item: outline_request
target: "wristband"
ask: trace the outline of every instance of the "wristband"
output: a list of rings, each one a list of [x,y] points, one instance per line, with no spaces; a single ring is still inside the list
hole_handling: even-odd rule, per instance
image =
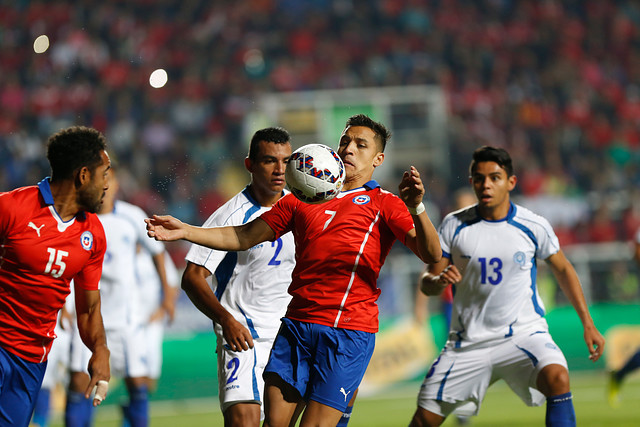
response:
[[[408,207],[408,210],[411,215],[419,215],[424,212],[425,212],[425,207],[422,201],[419,205],[414,208],[410,207]]]

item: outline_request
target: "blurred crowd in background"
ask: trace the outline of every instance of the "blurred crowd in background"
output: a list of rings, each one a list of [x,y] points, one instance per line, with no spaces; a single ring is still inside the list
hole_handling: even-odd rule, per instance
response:
[[[572,221],[550,216],[563,244],[630,240],[640,224],[640,4],[636,1],[417,0],[222,0],[36,1],[0,1],[0,192],[37,182],[49,173],[43,146],[49,134],[75,123],[94,127],[104,132],[119,166],[124,198],[151,213],[170,213],[190,223],[201,223],[238,188],[233,179],[248,179],[241,169],[249,137],[243,133],[243,120],[259,94],[305,90],[434,84],[445,89],[450,117],[448,127],[451,169],[465,176],[472,150],[487,143],[509,149],[519,178],[516,196],[547,208],[553,203],[561,213],[578,207]],[[442,182],[430,176],[429,195],[442,216],[451,210],[460,182]],[[170,83],[157,90],[148,85],[149,74],[156,68],[166,69]],[[51,47],[43,54],[34,53],[33,40],[43,33],[49,36]]]

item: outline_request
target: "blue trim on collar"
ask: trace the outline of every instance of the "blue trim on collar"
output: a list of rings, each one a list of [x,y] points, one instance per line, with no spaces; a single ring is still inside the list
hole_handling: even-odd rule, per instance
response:
[[[362,186],[368,190],[371,190],[376,188],[381,187],[379,183],[378,184],[375,180],[371,180],[369,181]]]
[[[260,204],[254,199],[249,190],[249,185],[247,185],[242,191],[243,195],[255,206],[260,206]]]
[[[43,180],[38,183],[39,191],[42,196],[45,203],[45,204],[50,205],[54,205],[54,202],[50,187],[50,177],[45,177]]]
[[[46,177],[38,183],[39,190],[46,205],[53,206],[55,211],[54,201],[50,186],[50,177]],[[74,216],[82,220],[86,219],[86,214],[84,211],[80,211]],[[56,210],[56,214],[59,215]]]
[[[513,202],[510,201],[510,207],[507,216],[501,219],[495,220],[491,220],[484,218],[480,218],[483,220],[487,222],[498,222],[509,221],[513,219],[515,217],[516,213],[516,207]],[[477,211],[477,206],[476,209]]]

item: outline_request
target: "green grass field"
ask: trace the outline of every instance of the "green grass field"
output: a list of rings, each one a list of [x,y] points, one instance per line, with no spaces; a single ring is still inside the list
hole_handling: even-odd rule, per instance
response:
[[[613,409],[608,406],[605,396],[606,377],[602,371],[572,372],[572,387],[578,427],[608,426],[613,427],[637,427],[640,423],[640,377],[631,378],[624,384],[620,408]],[[419,383],[409,383],[386,391],[375,396],[358,398],[349,427],[391,427],[407,425],[415,409],[416,399]],[[470,426],[544,426],[545,407],[530,408],[524,405],[507,386],[504,382],[499,382],[490,388],[482,407],[479,416],[471,418]],[[151,410],[152,418],[151,427],[179,427],[223,426],[222,416],[219,410],[217,397],[213,396],[208,398],[179,401],[157,401],[152,403]],[[120,415],[115,405],[97,409],[95,427],[120,427]],[[456,420],[452,418],[445,421],[444,426],[457,426]],[[62,427],[59,413],[51,427]]]

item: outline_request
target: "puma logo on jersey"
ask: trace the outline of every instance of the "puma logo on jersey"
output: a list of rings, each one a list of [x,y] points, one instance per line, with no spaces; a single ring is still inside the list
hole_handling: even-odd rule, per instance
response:
[[[44,225],[43,223],[40,227],[37,227],[33,222],[29,222],[28,227],[30,227],[34,229],[37,233],[38,237],[40,237],[40,231]]]
[[[342,387],[341,386],[340,391],[344,396],[345,401],[345,403],[348,395],[349,395],[350,391],[344,391],[346,390]]]

